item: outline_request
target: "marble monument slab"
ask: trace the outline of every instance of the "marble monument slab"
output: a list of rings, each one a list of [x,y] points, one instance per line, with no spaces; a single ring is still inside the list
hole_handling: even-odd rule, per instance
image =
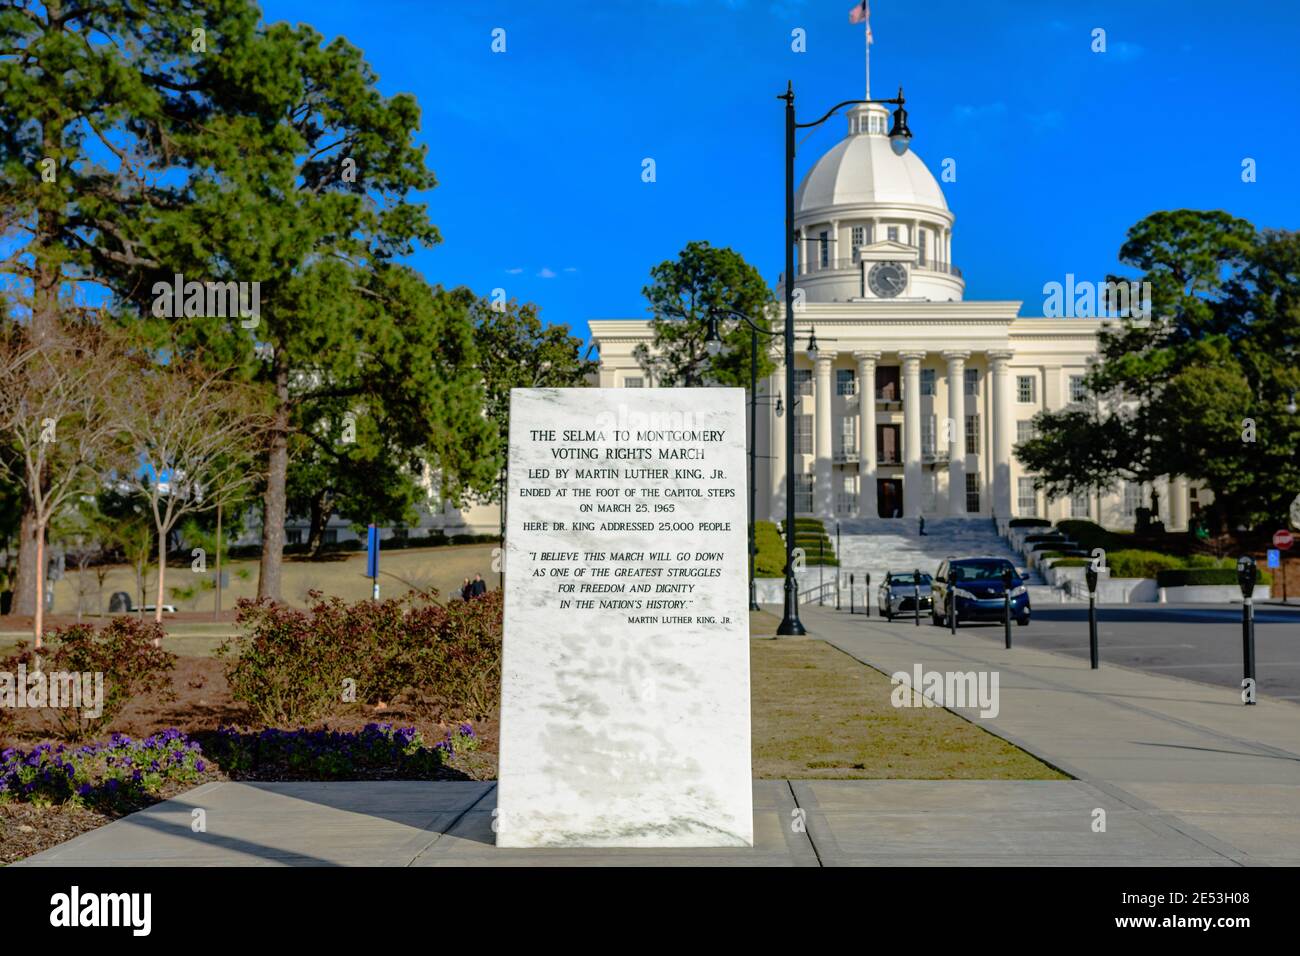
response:
[[[753,841],[750,731],[745,392],[735,388],[593,389],[514,389],[511,400],[505,571],[504,646],[496,840],[502,847],[676,847],[751,846]]]

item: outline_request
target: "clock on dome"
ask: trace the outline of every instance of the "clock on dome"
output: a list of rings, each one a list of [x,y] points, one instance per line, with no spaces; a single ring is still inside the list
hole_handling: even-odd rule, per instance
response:
[[[868,285],[872,293],[879,298],[892,298],[898,296],[906,289],[908,281],[907,267],[902,263],[894,261],[881,261],[872,266],[868,273]]]

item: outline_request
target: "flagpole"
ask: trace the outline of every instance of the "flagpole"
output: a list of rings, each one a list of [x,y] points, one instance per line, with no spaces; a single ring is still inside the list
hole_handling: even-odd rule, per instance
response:
[[[865,72],[865,99],[871,99],[870,82],[870,38],[869,13],[864,19]]]

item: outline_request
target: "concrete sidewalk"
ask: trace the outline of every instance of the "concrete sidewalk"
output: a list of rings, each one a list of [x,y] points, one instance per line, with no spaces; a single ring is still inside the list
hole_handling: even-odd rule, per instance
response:
[[[1119,806],[1091,785],[1073,781],[770,781],[754,783],[755,845],[752,849],[496,849],[492,831],[496,785],[470,782],[211,783],[127,817],[15,865],[20,866],[427,866],[704,865],[708,866],[965,865],[1232,865],[1229,859],[1150,812]],[[1106,833],[1091,832],[1092,811],[1099,806],[1111,806]],[[205,811],[206,833],[190,829],[196,807]]]
[[[965,627],[954,636],[924,619],[920,627],[808,606],[800,614],[809,632],[885,673],[911,672],[916,664],[933,671],[997,671],[1000,676],[1000,712],[988,720],[969,707],[956,712],[1083,781],[1108,798],[1098,805],[1113,813],[1136,812],[1161,822],[1227,860],[1246,865],[1300,865],[1300,705],[1262,698],[1256,706],[1243,706],[1237,687],[1221,687],[1104,664],[1094,673],[1085,660],[1014,645],[1019,628],[1013,627],[1013,649],[1005,650],[1001,628]]]

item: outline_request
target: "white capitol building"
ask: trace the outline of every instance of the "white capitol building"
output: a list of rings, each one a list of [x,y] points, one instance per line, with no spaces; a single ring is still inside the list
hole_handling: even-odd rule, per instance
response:
[[[881,105],[860,105],[848,112],[846,136],[808,170],[795,196],[795,225],[799,239],[795,283],[800,350],[806,349],[808,329],[816,332],[817,356],[796,352],[797,405],[784,396],[786,376],[774,339],[775,373],[760,385],[760,402],[781,394],[786,414],[795,414],[796,511],[834,520],[928,516],[1089,518],[1110,527],[1130,527],[1148,495],[1136,485],[1124,484],[1102,495],[1047,501],[1012,455],[1013,444],[1029,436],[1035,413],[1089,400],[1082,379],[1095,354],[1101,319],[1020,317],[1020,301],[965,301],[963,275],[953,263],[953,215],[935,178],[915,151],[895,155],[887,135],[889,112]],[[589,322],[600,356],[600,387],[654,387],[633,354],[637,344],[653,342],[649,319],[602,319]],[[757,517],[781,521],[785,514],[785,426],[768,403],[760,405],[757,441]],[[1197,493],[1180,480],[1156,482],[1160,516],[1170,530],[1185,530]]]

